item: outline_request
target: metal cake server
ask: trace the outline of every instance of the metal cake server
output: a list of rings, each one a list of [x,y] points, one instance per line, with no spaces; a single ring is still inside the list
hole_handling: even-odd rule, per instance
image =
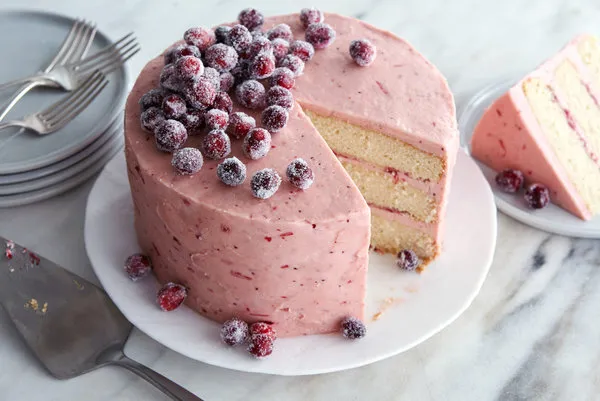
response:
[[[69,379],[106,365],[120,366],[131,371],[152,384],[173,400],[182,401],[202,401],[200,398],[158,373],[126,357],[122,351],[133,327],[118,310],[106,294],[96,286],[25,248],[0,237],[0,303],[12,320],[19,332],[33,352],[53,376],[59,379]]]

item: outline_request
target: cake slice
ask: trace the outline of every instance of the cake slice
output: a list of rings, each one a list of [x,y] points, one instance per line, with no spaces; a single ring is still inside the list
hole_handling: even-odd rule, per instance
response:
[[[600,106],[600,48],[597,37],[582,35],[574,39],[558,53],[520,81],[489,107],[475,129],[471,144],[472,155],[497,171],[509,168],[521,170],[528,181],[540,183],[549,188],[553,202],[582,219],[587,220],[600,212]]]

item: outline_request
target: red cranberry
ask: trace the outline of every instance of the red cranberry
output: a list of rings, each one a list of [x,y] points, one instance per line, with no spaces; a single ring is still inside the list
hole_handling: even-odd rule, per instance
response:
[[[241,60],[231,71],[231,72],[235,79],[235,84],[239,85],[249,79],[249,75],[248,68],[249,63],[245,60]]]
[[[230,153],[231,149],[230,139],[224,131],[219,129],[216,129],[209,132],[204,138],[202,144],[203,152],[205,156],[211,159],[222,159],[226,157]]]
[[[284,39],[280,38],[276,38],[271,42],[272,44],[273,54],[276,60],[278,61],[287,55],[290,47],[289,42]]]
[[[229,32],[229,39],[232,45],[237,52],[248,50],[253,38],[249,30],[244,25],[237,25],[233,26]]]
[[[272,105],[263,110],[262,115],[262,125],[267,128],[270,132],[274,133],[279,131],[284,128],[288,121],[289,115],[287,109],[277,105]]]
[[[175,67],[178,78],[184,81],[191,81],[195,80],[203,74],[204,70],[204,66],[201,59],[191,56],[185,56],[178,59],[175,64]]]
[[[292,93],[287,89],[283,87],[279,86],[272,86],[267,93],[266,98],[267,105],[277,105],[283,107],[287,109],[291,109],[294,104],[294,99]]]
[[[289,68],[285,67],[276,68],[270,78],[270,84],[273,86],[280,86],[287,89],[291,89],[295,84],[295,76],[293,72]]]
[[[155,140],[158,149],[165,152],[172,152],[180,148],[186,141],[188,136],[184,125],[178,121],[174,120],[166,120],[159,124],[158,124],[155,130]]]
[[[183,88],[183,93],[188,104],[192,107],[198,109],[206,109],[212,105],[216,96],[216,90],[211,80],[203,76],[201,76],[195,81]]]
[[[201,52],[196,46],[184,44],[181,44],[174,46],[167,51],[164,56],[165,60],[165,64],[169,64],[174,63],[180,58],[184,56],[193,56],[199,58],[201,57]]]
[[[220,72],[223,72],[231,70],[237,64],[238,60],[238,55],[234,48],[221,43],[219,43],[212,46],[206,51],[205,56],[206,64],[213,68],[214,68]]]
[[[220,332],[221,340],[226,344],[231,346],[235,346],[243,344],[248,340],[249,336],[249,328],[247,323],[238,318],[233,318],[223,323]]]
[[[250,325],[249,329],[250,333],[251,336],[256,335],[265,335],[273,339],[274,341],[277,337],[276,332],[272,326],[272,325],[265,322],[257,322]]]
[[[267,33],[268,40],[273,40],[279,38],[283,39],[289,42],[293,39],[293,34],[289,25],[285,24],[280,24],[270,29]]]
[[[187,289],[182,285],[169,282],[160,289],[157,296],[157,301],[160,307],[164,311],[172,311],[178,308],[184,301],[187,296]]]
[[[332,27],[327,24],[323,23],[313,23],[308,26],[306,30],[305,37],[307,42],[311,43],[315,49],[323,49],[327,47],[333,43],[335,39],[336,34]]]
[[[275,69],[275,59],[272,55],[266,54],[260,54],[251,61],[249,68],[249,73],[251,78],[256,79],[263,79],[268,77],[272,74]]]
[[[205,113],[205,121],[207,126],[209,130],[219,129],[223,130],[226,128],[229,121],[229,116],[227,112],[220,109],[212,109]]]
[[[142,112],[146,110],[151,107],[162,107],[162,104],[165,94],[163,90],[159,88],[155,88],[142,95],[138,103],[139,103]]]
[[[262,35],[258,37],[254,38],[250,46],[249,51],[250,58],[255,57],[260,54],[265,54],[272,55],[273,51],[273,47],[272,42]]]
[[[233,108],[233,103],[229,95],[225,92],[218,92],[213,103],[213,108],[222,110],[229,114],[232,112]]]
[[[518,170],[512,169],[506,169],[496,175],[495,180],[498,187],[503,191],[509,193],[514,193],[519,191],[523,187],[524,181],[524,176],[522,172]]]
[[[550,202],[550,194],[548,189],[541,184],[536,183],[529,185],[526,189],[524,197],[527,204],[530,208],[535,209],[541,209],[547,206]]]
[[[279,67],[285,67],[289,69],[293,72],[296,77],[302,75],[304,68],[305,64],[299,57],[289,54],[282,58],[279,63]]]
[[[359,40],[354,40],[350,43],[349,50],[350,55],[357,65],[364,67],[372,64],[376,57],[376,46],[367,39],[357,39]]]
[[[125,262],[124,267],[126,272],[131,280],[136,281],[141,278],[146,277],[150,272],[152,268],[151,260],[148,256],[138,253],[136,253],[128,257]]]
[[[229,33],[231,29],[231,27],[227,26],[219,26],[214,30],[216,39],[217,44],[218,43],[222,43],[230,46],[231,42],[229,38]]]
[[[306,161],[300,158],[297,158],[290,163],[287,168],[286,173],[287,177],[292,184],[298,188],[305,190],[309,188],[312,184],[314,180],[314,174],[312,170],[308,165]]]
[[[251,8],[247,8],[242,10],[238,16],[239,22],[246,27],[251,31],[259,28],[263,25],[264,21],[264,17],[262,13],[255,9]]]
[[[257,358],[264,358],[272,354],[274,346],[274,340],[267,336],[263,335],[257,335],[251,337],[250,342],[248,346],[248,352]]]
[[[243,151],[246,156],[253,160],[259,159],[265,156],[269,151],[271,147],[271,137],[270,133],[266,130],[262,128],[252,128],[244,138],[243,147]]]
[[[305,41],[296,40],[291,43],[289,51],[291,52],[289,53],[298,57],[305,62],[309,61],[314,55],[315,51],[313,45]]]
[[[250,130],[256,126],[255,119],[242,112],[235,112],[230,115],[229,126],[227,131],[229,135],[236,139],[240,139],[244,137]]]
[[[203,76],[208,79],[212,82],[216,90],[219,91],[220,89],[220,73],[215,69],[211,67],[206,67],[204,70]]]
[[[150,107],[141,114],[140,119],[141,125],[144,130],[148,132],[154,133],[157,126],[161,123],[165,121],[165,116],[161,109],[157,107]]]
[[[165,89],[171,91],[178,92],[181,88],[181,83],[177,75],[175,65],[173,64],[169,64],[164,66],[159,78],[160,86]]]
[[[215,33],[212,29],[200,28],[189,28],[184,34],[184,39],[187,44],[196,46],[200,51],[204,51],[214,44],[216,41]]]
[[[397,263],[398,267],[404,270],[410,271],[414,271],[421,263],[419,258],[414,251],[406,249],[408,250],[403,250],[398,253],[397,258]]]
[[[303,8],[300,13],[300,20],[302,24],[305,29],[311,24],[316,23],[320,23],[324,21],[324,16],[322,12],[316,8],[312,7],[313,8]]]
[[[281,183],[281,178],[278,173],[274,170],[269,168],[265,168],[256,172],[253,176],[251,180],[251,189],[253,194],[256,198],[263,199],[267,199],[274,195],[278,189]]]
[[[341,324],[341,328],[342,334],[345,338],[352,339],[358,339],[363,338],[366,334],[366,327],[364,323],[360,320],[354,317],[347,317],[342,320]]]
[[[220,91],[225,92],[229,92],[229,90],[233,87],[235,80],[234,76],[229,72],[225,72],[220,75],[220,81],[219,79],[220,87]]]
[[[187,131],[188,135],[192,136],[200,133],[202,128],[205,126],[204,112],[201,110],[189,109],[179,120],[185,127]]]
[[[162,105],[162,109],[164,114],[167,119],[178,119],[186,113],[187,109],[186,102],[179,95],[173,94],[164,98]]]
[[[237,186],[241,184],[245,181],[246,177],[246,167],[240,160],[235,157],[231,157],[226,159],[218,165],[217,170],[217,175],[220,180],[225,184],[229,186]]]
[[[202,168],[203,164],[203,158],[201,153],[198,149],[190,147],[186,147],[178,150],[174,152],[171,164],[179,174],[184,175],[188,175],[197,173]]]
[[[265,89],[263,85],[259,82],[255,80],[248,80],[240,84],[236,89],[236,95],[237,99],[242,106],[249,108],[254,109],[262,107],[265,103]]]

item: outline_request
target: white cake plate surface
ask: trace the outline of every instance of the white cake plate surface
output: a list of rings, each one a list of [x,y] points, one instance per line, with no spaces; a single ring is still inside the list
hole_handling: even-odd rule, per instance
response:
[[[123,263],[127,256],[139,250],[133,224],[133,210],[123,154],[118,155],[106,167],[90,193],[86,212],[85,239],[87,251],[97,276],[107,292],[126,317],[141,330],[167,347],[195,360],[226,368],[243,371],[282,375],[305,375],[326,373],[358,367],[387,358],[412,348],[438,332],[455,320],[471,303],[481,288],[492,261],[496,239],[496,210],[491,189],[474,161],[463,152],[459,152],[449,203],[444,247],[442,255],[421,274],[405,272],[396,268],[394,256],[371,253],[369,268],[366,323],[368,327],[367,336],[360,340],[346,340],[339,334],[317,335],[278,339],[272,356],[262,360],[253,359],[243,348],[230,348],[221,343],[219,337],[219,324],[201,316],[184,306],[172,312],[162,312],[156,304],[155,297],[159,285],[153,276],[137,282],[130,281],[123,270]]]
[[[585,221],[580,219],[561,208],[552,204],[541,210],[533,210],[527,207],[521,194],[508,194],[498,189],[495,183],[496,172],[482,163],[476,161],[492,189],[497,207],[504,213],[525,224],[548,232],[572,237],[589,238],[600,238],[600,215],[589,221]],[[461,133],[461,146],[470,154],[470,141],[474,130],[487,108],[518,81],[514,79],[505,79],[485,87],[479,92],[463,107],[459,117],[459,129]]]

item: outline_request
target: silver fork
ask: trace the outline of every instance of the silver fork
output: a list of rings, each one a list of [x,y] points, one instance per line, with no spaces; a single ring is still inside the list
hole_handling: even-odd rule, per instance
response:
[[[45,110],[41,112],[29,115],[19,120],[15,120],[4,123],[0,123],[0,130],[9,127],[19,127],[31,130],[41,135],[50,134],[62,128],[80,114],[100,93],[107,86],[108,81],[102,72],[96,71],[85,80],[78,89],[74,91],[68,96],[55,103]]]
[[[80,60],[87,55],[95,37],[97,30],[95,24],[91,24],[84,20],[78,19],[73,25],[71,29],[54,58],[49,63],[42,73],[47,73],[53,70],[55,67],[60,66]],[[0,121],[2,121],[6,116],[23,97],[34,88],[43,84],[41,81],[31,81],[26,84],[17,91],[11,98],[8,103],[0,113]]]
[[[0,90],[4,89],[8,87],[32,81],[36,82],[40,85],[61,88],[70,91],[78,87],[81,82],[95,70],[99,70],[107,74],[120,67],[140,50],[137,40],[131,32],[112,45],[107,47],[99,52],[82,60],[57,67],[48,72],[35,74],[31,76],[19,79],[0,85]]]

